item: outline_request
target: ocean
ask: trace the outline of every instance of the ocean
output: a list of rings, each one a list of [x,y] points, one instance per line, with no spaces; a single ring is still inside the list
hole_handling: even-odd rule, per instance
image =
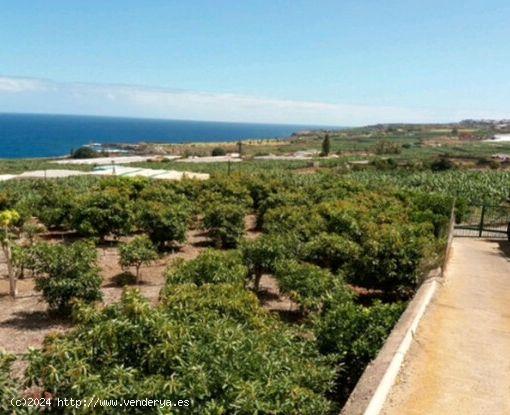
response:
[[[125,118],[89,116],[22,114],[0,114],[0,158],[25,158],[52,157],[68,155],[71,150],[92,143],[137,143],[141,142],[164,143],[206,142],[223,141],[236,141],[240,139],[275,138],[285,138],[298,131],[321,128],[317,126],[270,124],[216,122],[172,120]]]

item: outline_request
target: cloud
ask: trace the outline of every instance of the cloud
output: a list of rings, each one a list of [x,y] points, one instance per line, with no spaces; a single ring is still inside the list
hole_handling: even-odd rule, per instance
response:
[[[0,93],[15,93],[37,91],[46,90],[46,82],[36,79],[27,78],[5,77],[0,76]]]
[[[217,121],[283,123],[317,125],[339,125],[348,126],[382,122],[436,122],[479,117],[484,114],[469,111],[442,111],[423,108],[408,108],[388,106],[376,106],[269,98],[243,95],[182,90],[131,85],[111,84],[65,83],[41,79],[0,76],[0,111],[13,112],[60,113],[144,117]]]

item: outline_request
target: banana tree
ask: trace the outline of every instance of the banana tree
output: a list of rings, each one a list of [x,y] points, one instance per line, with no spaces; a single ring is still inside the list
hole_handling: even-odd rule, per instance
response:
[[[19,213],[14,210],[5,210],[0,212],[0,242],[5,258],[8,270],[9,282],[10,289],[9,292],[11,297],[15,298],[17,294],[16,284],[17,280],[13,267],[12,256],[13,233],[12,232],[20,217]]]

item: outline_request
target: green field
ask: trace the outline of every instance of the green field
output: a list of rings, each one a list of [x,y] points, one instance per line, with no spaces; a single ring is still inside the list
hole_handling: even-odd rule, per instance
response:
[[[475,203],[506,204],[509,195],[510,173],[504,164],[490,159],[494,152],[510,152],[510,145],[456,140],[467,128],[452,133],[453,126],[392,126],[330,132],[331,151],[339,157],[292,161],[256,161],[253,156],[260,153],[289,154],[295,151],[321,149],[325,132],[280,141],[245,144],[245,160],[239,163],[210,163],[150,162],[133,164],[139,167],[211,173],[209,181],[184,180],[176,182],[138,178],[85,176],[60,179],[25,179],[0,182],[0,212],[2,253],[9,266],[1,299],[4,314],[15,320],[12,284],[19,283],[26,313],[45,304],[44,311],[35,311],[43,326],[64,322],[68,330],[47,336],[44,344],[21,326],[12,338],[37,346],[34,350],[0,354],[0,409],[11,409],[8,399],[32,391],[75,399],[191,398],[187,413],[228,413],[337,414],[367,365],[374,359],[399,317],[429,271],[442,263],[452,207],[456,202],[459,218]],[[2,160],[0,174],[40,169],[74,168],[88,170],[93,166],[58,166],[46,160]],[[187,152],[196,147],[206,155],[216,144],[181,148]],[[470,127],[469,133],[485,138],[492,132]],[[16,375],[11,366],[27,368]]]

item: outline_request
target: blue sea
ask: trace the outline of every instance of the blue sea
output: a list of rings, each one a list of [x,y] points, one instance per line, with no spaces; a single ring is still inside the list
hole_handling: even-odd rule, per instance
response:
[[[89,116],[22,114],[0,114],[0,158],[25,158],[50,157],[68,155],[71,150],[93,143],[137,143],[142,142],[165,143],[206,142],[217,141],[235,141],[240,139],[275,138],[289,137],[293,132],[321,128],[317,126],[217,122],[126,118]]]

